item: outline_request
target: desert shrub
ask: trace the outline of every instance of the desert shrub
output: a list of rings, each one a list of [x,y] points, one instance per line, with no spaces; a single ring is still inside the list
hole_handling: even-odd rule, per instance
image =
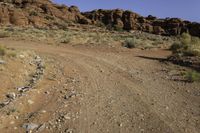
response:
[[[31,11],[30,14],[30,16],[38,16],[37,12],[33,11]]]
[[[6,54],[6,50],[5,47],[1,46],[0,47],[0,56],[4,56]]]
[[[183,45],[179,42],[175,42],[171,45],[170,50],[172,50],[173,54],[174,53],[180,52],[178,51],[183,48]]]
[[[180,40],[183,45],[187,45],[191,43],[192,38],[190,34],[186,33],[183,33],[181,36]]]
[[[0,38],[2,38],[9,37],[9,36],[8,32],[3,31],[1,32],[0,33]]]
[[[60,42],[66,44],[70,43],[71,41],[70,35],[69,37],[66,33],[63,37],[62,37]]]
[[[105,27],[105,24],[102,22],[98,22],[97,21],[96,26],[101,27]]]
[[[135,48],[136,46],[136,39],[134,38],[128,38],[130,39],[126,39],[124,43],[124,47],[131,48]]]
[[[114,28],[115,31],[119,31],[120,32],[124,31],[123,27],[122,27],[115,25]]]
[[[50,16],[45,16],[45,19],[50,20],[54,20],[54,17]]]
[[[147,39],[152,41],[152,45],[160,45],[164,43],[164,41],[165,43],[164,38],[158,37],[157,38],[151,37],[147,37]]]
[[[6,55],[9,57],[16,57],[17,55],[17,53],[13,51],[10,51],[9,53],[8,51]]]
[[[68,23],[63,23],[53,22],[53,25],[57,26],[59,30],[60,29],[66,30],[68,27]]]
[[[5,31],[10,32],[14,32],[16,30],[12,27],[7,27],[6,26]]]
[[[142,42],[142,45],[143,49],[149,49],[154,48],[154,45],[146,41]]]
[[[188,81],[192,82],[196,81],[200,81],[200,73],[199,73],[195,71],[190,71],[186,73],[185,74],[185,79]]]
[[[193,37],[186,33],[183,33],[180,38],[180,41],[179,42],[175,42],[175,43],[171,45],[170,50],[172,50],[173,53],[182,53],[183,55],[190,56],[200,56],[200,39],[197,37]]]
[[[61,42],[61,43],[65,43],[66,44],[70,43],[70,39],[68,38],[64,38],[66,39],[62,39]]]
[[[193,44],[200,44],[200,40],[199,37],[192,37],[191,42]]]

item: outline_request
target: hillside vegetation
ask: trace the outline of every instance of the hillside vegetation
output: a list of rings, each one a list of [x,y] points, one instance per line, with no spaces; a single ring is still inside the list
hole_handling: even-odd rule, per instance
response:
[[[178,54],[184,56],[200,56],[200,38],[196,37],[192,37],[190,34],[184,33],[183,33],[180,38],[180,41],[179,42],[175,42],[171,47],[171,51],[172,50],[174,54]]]

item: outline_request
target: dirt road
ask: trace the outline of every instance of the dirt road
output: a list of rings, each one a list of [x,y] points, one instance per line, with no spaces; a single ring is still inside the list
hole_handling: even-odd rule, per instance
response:
[[[43,79],[38,83],[36,88],[27,92],[24,96],[16,100],[10,105],[0,111],[1,116],[0,125],[0,129],[2,133],[25,132],[25,129],[22,127],[24,123],[33,123],[40,125],[39,132],[65,133],[200,133],[200,83],[188,83],[181,81],[176,81],[172,80],[173,76],[173,71],[181,68],[168,63],[163,63],[158,60],[163,59],[170,55],[170,52],[165,50],[149,50],[129,49],[118,47],[114,48],[104,47],[72,46],[53,46],[49,45],[23,41],[10,41],[6,40],[0,40],[0,44],[5,44],[9,47],[19,49],[34,50],[45,60],[46,68]],[[18,111],[14,112],[8,116],[4,113],[11,107],[15,107]]]

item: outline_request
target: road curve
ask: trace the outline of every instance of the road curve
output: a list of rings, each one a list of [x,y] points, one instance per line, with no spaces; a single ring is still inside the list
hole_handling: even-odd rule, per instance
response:
[[[19,113],[20,118],[16,121],[17,132],[22,132],[25,130],[20,126],[24,123],[46,123],[46,128],[40,132],[68,132],[72,131],[76,133],[200,133],[200,97],[196,94],[200,92],[200,88],[196,88],[198,84],[190,84],[178,81],[173,81],[167,78],[165,71],[171,68],[158,60],[161,58],[165,58],[171,53],[164,50],[151,50],[147,51],[136,49],[131,50],[120,48],[113,49],[105,48],[92,48],[84,46],[54,46],[32,42],[6,40],[0,40],[0,43],[12,48],[30,50],[34,50],[46,60],[47,68],[46,72],[42,81],[37,85],[36,89],[27,93],[28,98],[33,100],[34,104],[30,107],[25,104],[18,104],[27,101],[27,96],[17,100],[14,104],[22,109]],[[9,121],[5,120],[0,127],[3,132],[13,132],[13,128],[9,126]],[[56,80],[49,80],[48,77],[52,76],[52,72]],[[190,94],[185,90],[191,87]],[[40,113],[45,110],[46,113]],[[47,90],[49,93],[46,97]]]

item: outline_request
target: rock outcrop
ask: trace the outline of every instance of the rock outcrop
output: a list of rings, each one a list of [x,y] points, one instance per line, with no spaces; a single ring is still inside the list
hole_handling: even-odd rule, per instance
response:
[[[74,6],[68,7],[64,5],[58,5],[53,3],[49,0],[0,0],[0,25],[32,26],[42,28],[40,27],[51,28],[56,28],[54,27],[62,28],[66,28],[70,23],[89,24],[99,24],[104,25],[110,28],[113,28],[118,30],[122,29],[127,30],[137,30],[155,34],[166,35],[178,35],[184,32],[188,32],[192,35],[200,37],[200,24],[182,20],[177,18],[173,18],[159,19],[153,16],[144,17],[138,14],[131,11],[125,11],[120,9],[110,10],[104,10],[100,9],[89,12],[81,13],[78,8],[79,7]]]
[[[118,9],[112,10],[106,10],[98,9],[100,10],[95,10],[90,12],[86,12],[82,14],[91,20],[93,24],[103,23],[103,24],[107,26],[119,29],[120,28],[127,30],[138,30],[150,33],[165,35],[179,35],[183,33],[183,32],[187,32],[191,34],[191,35],[198,36],[200,37],[200,24],[198,23],[193,23],[188,21],[184,21],[178,18],[173,18],[159,19],[153,16],[149,15],[148,17],[144,17],[136,13],[130,11],[126,11]]]
[[[0,0],[0,24],[3,25],[10,25],[25,26],[44,27],[65,26],[67,23],[74,22],[85,24],[89,24],[90,20],[83,16],[80,12],[78,8],[74,6],[68,7],[64,5],[58,5],[54,4],[49,0]]]

